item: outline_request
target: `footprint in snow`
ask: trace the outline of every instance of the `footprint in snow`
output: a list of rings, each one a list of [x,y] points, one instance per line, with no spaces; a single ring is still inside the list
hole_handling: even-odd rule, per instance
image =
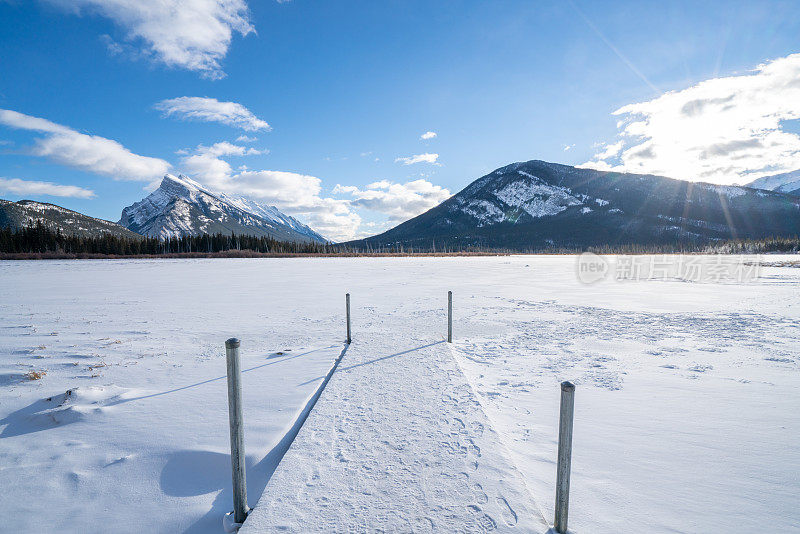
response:
[[[479,528],[478,531],[485,532],[496,530],[497,525],[494,519],[490,515],[486,514],[480,506],[470,504],[467,507],[474,518]]]
[[[497,497],[496,501],[498,505],[501,509],[501,515],[503,519],[508,526],[513,526],[517,524],[518,518],[517,514],[509,504],[507,500],[503,497]]]

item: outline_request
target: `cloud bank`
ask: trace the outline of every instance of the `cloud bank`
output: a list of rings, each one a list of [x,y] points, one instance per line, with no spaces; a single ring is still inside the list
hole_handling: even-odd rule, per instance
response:
[[[748,183],[759,177],[800,169],[800,136],[787,130],[785,122],[800,119],[800,54],[793,54],[758,66],[748,74],[710,79],[683,90],[668,92],[653,100],[624,106],[613,113],[621,118],[618,124],[620,131],[617,141],[602,145],[594,157],[583,165],[599,169],[664,175],[676,178],[722,184]]]
[[[446,189],[422,179],[400,184],[384,180],[368,184],[364,190],[354,186],[344,186],[337,184],[333,190],[334,194],[348,194],[353,197],[352,205],[386,214],[392,222],[401,222],[420,214],[434,207],[451,196],[450,191]]]

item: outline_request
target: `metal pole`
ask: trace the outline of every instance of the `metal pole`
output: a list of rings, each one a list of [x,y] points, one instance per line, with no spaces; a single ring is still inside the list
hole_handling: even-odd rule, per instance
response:
[[[233,492],[234,516],[234,522],[243,524],[248,512],[246,489],[245,458],[243,431],[243,418],[240,356],[239,351],[240,341],[234,337],[225,341],[227,366],[227,376],[229,411]]]
[[[452,291],[448,291],[448,343],[452,343]]]
[[[351,324],[350,301],[350,295],[348,292],[346,295],[346,316],[347,338],[347,344],[351,344]]]
[[[561,383],[561,397],[558,454],[555,511],[554,530],[560,534],[566,534],[568,527],[569,492],[573,426],[574,402],[575,386],[567,380]]]

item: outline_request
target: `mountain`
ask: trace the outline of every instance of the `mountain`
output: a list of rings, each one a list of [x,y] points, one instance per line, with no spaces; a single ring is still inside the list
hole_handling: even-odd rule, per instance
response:
[[[29,200],[22,200],[15,202],[0,199],[0,228],[9,227],[15,230],[25,227],[36,226],[37,221],[41,221],[43,225],[54,231],[59,230],[66,235],[78,235],[82,237],[97,237],[107,233],[120,237],[141,238],[141,236],[116,223],[91,217],[53,204],[36,202]]]
[[[265,236],[283,241],[298,242],[326,242],[325,238],[297,220],[280,212],[277,208],[260,204],[250,199],[212,192],[184,175],[174,176],[167,173],[157,189],[141,201],[123,209],[119,224],[146,236],[165,238],[192,235],[221,233],[226,234]]]
[[[741,187],[715,185],[677,180],[658,176],[599,171],[535,160],[505,166],[475,181],[442,204],[380,235],[349,243],[354,246],[390,246],[398,244],[422,248],[477,246],[529,250],[555,247],[578,248],[593,246],[635,244],[666,245],[690,241],[700,242],[734,238],[758,238],[772,236],[795,236],[800,234],[800,198],[780,193]]]
[[[748,184],[748,187],[768,190],[781,192],[800,196],[800,170],[796,170],[791,172],[774,175],[760,178]]]

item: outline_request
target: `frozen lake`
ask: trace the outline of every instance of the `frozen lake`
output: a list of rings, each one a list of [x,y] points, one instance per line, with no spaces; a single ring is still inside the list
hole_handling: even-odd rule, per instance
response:
[[[41,532],[220,532],[222,515],[231,509],[223,340],[234,335],[242,340],[246,447],[250,504],[254,506],[273,467],[270,453],[344,345],[344,293],[352,293],[354,339],[379,339],[383,348],[406,348],[408,339],[441,341],[446,332],[446,291],[454,291],[455,343],[446,350],[473,389],[508,458],[523,477],[532,502],[552,521],[559,381],[570,379],[577,384],[570,527],[576,532],[714,532],[800,531],[800,340],[800,268],[764,267],[757,280],[695,280],[669,275],[581,283],[573,255],[456,258],[337,258],[0,262],[0,484],[6,496],[0,503],[5,530]],[[39,381],[24,377],[33,370],[47,372]],[[414,366],[415,358],[403,358],[403,365]]]

